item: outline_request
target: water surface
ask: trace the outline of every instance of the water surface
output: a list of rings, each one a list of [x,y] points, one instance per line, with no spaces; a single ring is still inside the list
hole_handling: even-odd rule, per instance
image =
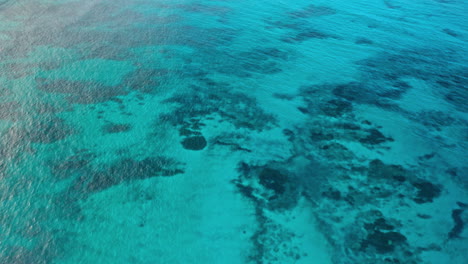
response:
[[[467,161],[468,120],[467,1],[454,0],[261,1],[153,0],[0,0],[0,263],[144,263],[304,263],[308,264],[389,263],[467,264],[466,246],[468,215],[468,170]]]

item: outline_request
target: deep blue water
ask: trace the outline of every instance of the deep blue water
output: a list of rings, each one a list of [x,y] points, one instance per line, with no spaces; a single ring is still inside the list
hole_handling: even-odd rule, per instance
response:
[[[366,264],[394,263],[467,264],[468,184],[468,49],[468,2],[460,0],[251,1],[163,0],[0,0],[0,263],[16,264],[67,263],[141,263],[247,263]]]

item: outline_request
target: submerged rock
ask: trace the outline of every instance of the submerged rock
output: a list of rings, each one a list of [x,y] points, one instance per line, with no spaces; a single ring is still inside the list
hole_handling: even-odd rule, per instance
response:
[[[193,137],[188,137],[184,139],[181,143],[185,149],[198,151],[203,149],[207,146],[207,142],[205,138],[202,136],[191,136]]]

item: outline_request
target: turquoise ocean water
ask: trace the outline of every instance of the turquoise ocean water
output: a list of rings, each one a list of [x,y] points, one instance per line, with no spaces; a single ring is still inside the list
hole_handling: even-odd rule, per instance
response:
[[[0,264],[95,264],[236,263],[372,264],[389,263],[468,264],[468,47],[468,2],[463,0],[359,0],[353,1],[255,0],[1,0],[0,5]]]

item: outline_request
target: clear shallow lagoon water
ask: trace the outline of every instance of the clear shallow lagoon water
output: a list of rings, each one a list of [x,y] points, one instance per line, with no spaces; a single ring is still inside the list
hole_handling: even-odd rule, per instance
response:
[[[467,2],[459,0],[258,1],[72,0],[0,1],[0,263],[142,263],[304,263],[309,264],[390,263],[467,264],[468,184],[468,119]]]

